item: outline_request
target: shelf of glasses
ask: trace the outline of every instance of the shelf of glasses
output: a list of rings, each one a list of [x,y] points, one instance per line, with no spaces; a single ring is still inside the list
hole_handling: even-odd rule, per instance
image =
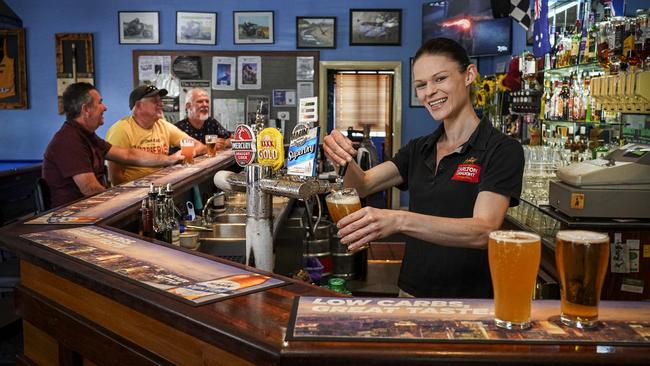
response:
[[[561,226],[560,222],[543,211],[538,206],[521,198],[518,206],[509,208],[507,214],[509,221],[520,229],[525,231],[537,233],[542,239],[543,243],[551,249],[555,248],[554,242],[556,233],[560,230]]]
[[[555,76],[567,76],[574,72],[578,71],[582,72],[584,71],[588,72],[603,71],[603,68],[596,62],[592,62],[586,64],[572,65],[560,68],[553,69],[549,69],[539,70],[546,75]]]

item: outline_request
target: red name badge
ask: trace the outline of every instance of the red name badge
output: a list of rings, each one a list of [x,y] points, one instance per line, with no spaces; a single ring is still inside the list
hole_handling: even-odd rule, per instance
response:
[[[452,180],[468,182],[473,183],[478,183],[480,178],[480,174],[481,168],[479,165],[473,164],[459,164],[456,171],[452,177]]]

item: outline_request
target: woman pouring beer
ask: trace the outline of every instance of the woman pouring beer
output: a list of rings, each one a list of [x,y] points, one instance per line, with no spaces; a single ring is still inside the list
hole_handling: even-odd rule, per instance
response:
[[[435,38],[426,42],[415,54],[413,66],[413,82],[419,99],[434,120],[443,122],[431,134],[414,139],[400,149],[392,159],[364,172],[353,164],[347,169],[345,184],[357,189],[362,197],[394,186],[409,191],[409,211],[389,210],[366,207],[343,218],[337,224],[342,243],[354,250],[370,242],[397,233],[407,235],[405,251],[398,283],[401,296],[487,298],[493,296],[486,248],[489,233],[500,228],[508,207],[517,205],[521,189],[524,161],[522,147],[518,142],[494,129],[487,118],[479,119],[470,103],[470,85],[477,75],[477,68],[470,61],[464,48],[455,41],[445,38]],[[324,139],[324,150],[328,158],[340,166],[352,161],[356,153],[350,141],[336,129]]]

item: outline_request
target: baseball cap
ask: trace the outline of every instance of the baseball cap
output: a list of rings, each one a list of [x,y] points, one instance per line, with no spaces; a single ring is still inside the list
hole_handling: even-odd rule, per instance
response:
[[[160,95],[162,97],[168,94],[168,91],[165,89],[159,89],[153,85],[144,85],[135,88],[130,94],[129,99],[129,108],[132,110],[136,102],[144,98],[151,97],[156,95]]]

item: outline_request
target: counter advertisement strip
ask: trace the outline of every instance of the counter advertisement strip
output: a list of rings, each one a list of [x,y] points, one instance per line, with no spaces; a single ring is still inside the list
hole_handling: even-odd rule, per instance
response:
[[[35,218],[26,222],[26,224],[70,224],[74,225],[85,224],[93,224],[121,211],[146,197],[148,189],[144,188],[132,189],[117,186],[93,196],[81,200]]]
[[[287,340],[367,341],[384,342],[388,341],[401,342],[505,343],[554,344],[558,343],[612,345],[650,345],[650,304],[639,302],[623,302],[601,301],[599,308],[600,326],[588,330],[572,328],[562,325],[559,318],[560,302],[555,300],[532,301],[532,313],[533,327],[527,330],[506,330],[495,327],[493,301],[488,299],[435,299],[377,298],[299,297],[295,300],[287,332]]]
[[[20,235],[22,237],[47,248],[70,256],[76,260],[98,267],[103,270],[122,276],[142,286],[160,291],[184,302],[196,306],[215,301],[285,285],[285,281],[215,261],[176,249],[153,243],[98,227],[78,227]]]
[[[191,176],[200,171],[206,170],[232,157],[234,153],[229,149],[227,150],[219,151],[215,157],[200,156],[195,158],[193,164],[189,166],[175,165],[161,169],[146,176],[129,182],[124,183],[119,187],[131,188],[148,187],[152,183],[156,186],[166,186],[168,183],[175,184]]]

